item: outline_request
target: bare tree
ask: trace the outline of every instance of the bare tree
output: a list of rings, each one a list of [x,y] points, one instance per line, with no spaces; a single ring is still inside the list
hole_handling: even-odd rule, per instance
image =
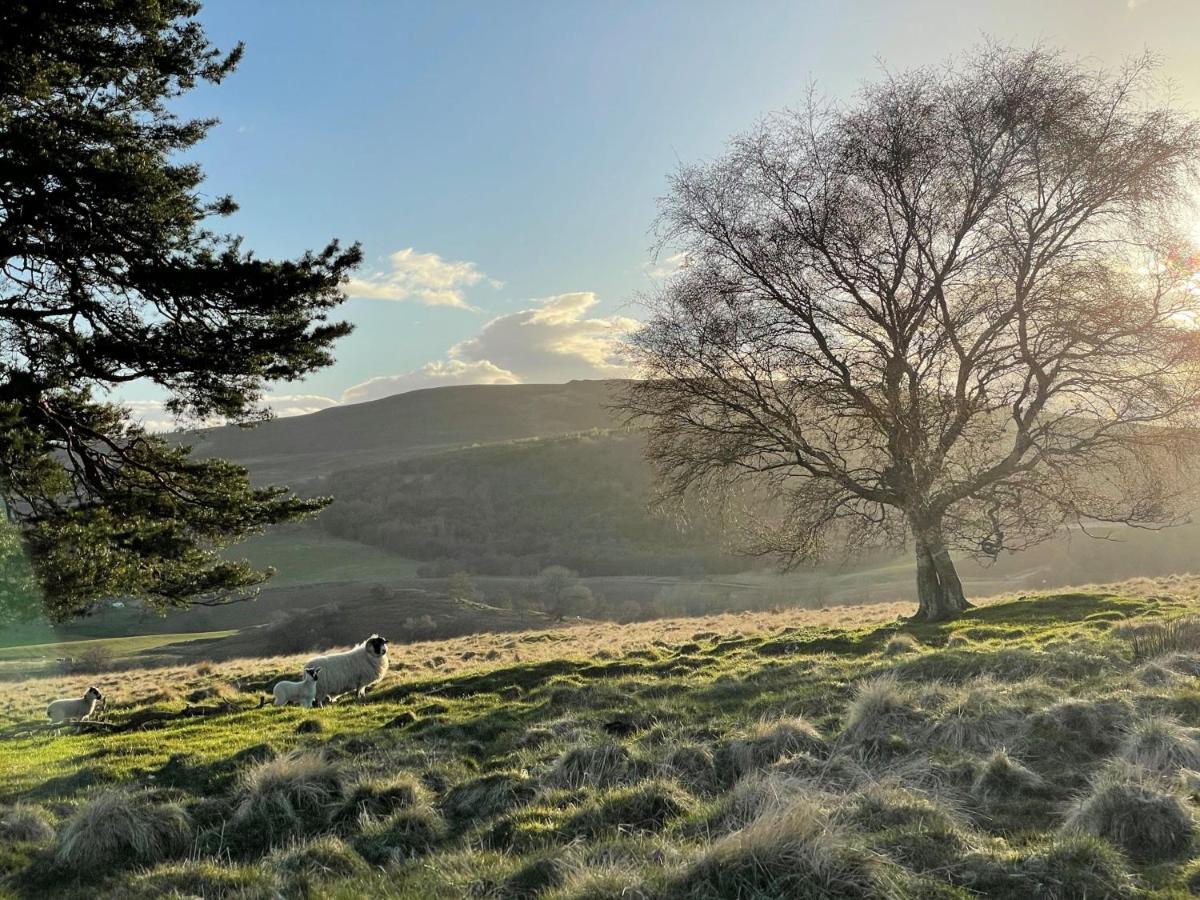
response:
[[[758,523],[753,550],[795,563],[822,555],[837,534],[858,546],[909,539],[915,544],[920,619],[943,620],[969,607],[950,550],[990,557],[1046,539],[1070,523],[1171,524],[1186,511],[1181,467],[1193,457],[1200,398],[1195,320],[1198,284],[1175,226],[1187,223],[1200,153],[1198,122],[1154,100],[1153,61],[1140,59],[1115,75],[1089,70],[1055,52],[984,46],[953,67],[894,76],[864,90],[850,109],[818,103],[771,118],[712,163],[680,169],[661,203],[660,252],[682,253],[686,265],[648,299],[652,315],[631,343],[644,378],[631,386],[624,404],[649,430],[648,453],[667,497],[769,488],[769,504],[780,515]]]

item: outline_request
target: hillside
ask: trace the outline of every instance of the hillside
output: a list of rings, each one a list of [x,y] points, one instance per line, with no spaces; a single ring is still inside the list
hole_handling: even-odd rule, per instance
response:
[[[533,575],[549,565],[564,565],[585,575],[659,574],[678,575],[688,571],[729,572],[746,568],[746,561],[721,552],[722,536],[718,528],[699,521],[687,532],[669,518],[653,515],[647,507],[653,490],[651,473],[643,458],[644,443],[638,434],[625,431],[594,431],[586,434],[500,443],[341,471],[319,481],[311,490],[337,498],[320,519],[320,526],[337,537],[364,542],[416,560],[443,560],[446,573],[458,570],[491,575]]]
[[[614,427],[619,422],[610,409],[618,382],[578,381],[565,384],[453,386],[413,391],[368,402],[335,407],[307,415],[275,419],[252,428],[225,427],[208,430],[198,437],[183,434],[181,438],[194,443],[197,455],[226,457],[248,466],[257,482],[298,483],[310,478],[371,463],[402,458],[441,449]]]
[[[1200,669],[1199,582],[1167,579],[994,600],[945,626],[903,626],[894,606],[856,608],[847,615],[798,611],[468,637],[405,647],[367,701],[314,710],[253,708],[275,679],[295,671],[303,657],[262,658],[10,685],[0,714],[0,895],[16,897],[319,897],[760,900],[782,897],[967,898],[1183,898],[1200,886],[1195,770],[1200,769],[1200,713],[1192,681]],[[76,695],[92,679],[109,695],[105,723],[51,734],[32,723],[49,697]]]

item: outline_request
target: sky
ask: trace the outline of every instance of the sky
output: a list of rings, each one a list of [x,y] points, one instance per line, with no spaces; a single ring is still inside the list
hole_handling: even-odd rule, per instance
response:
[[[183,116],[216,116],[222,122],[193,154],[207,172],[206,193],[233,195],[241,210],[223,223],[261,257],[290,257],[334,239],[362,242],[366,257],[341,312],[357,329],[336,346],[336,364],[297,383],[271,386],[269,403],[282,416],[443,384],[549,382],[625,375],[618,346],[639,319],[639,297],[670,271],[672,259],[653,255],[655,205],[675,167],[716,157],[730,137],[752,128],[763,115],[798,103],[809,88],[842,101],[882,73],[944,62],[988,37],[1017,46],[1052,45],[1103,67],[1150,49],[1158,54],[1180,105],[1200,114],[1200,0],[790,0],[526,0],[342,0],[207,0],[199,17],[216,46],[247,45],[243,63],[221,86],[202,86],[175,104]],[[154,386],[136,385],[119,395],[153,428],[167,424]]]

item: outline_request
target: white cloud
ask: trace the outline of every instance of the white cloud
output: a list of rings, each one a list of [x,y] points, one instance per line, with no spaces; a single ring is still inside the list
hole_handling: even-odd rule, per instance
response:
[[[445,260],[437,253],[421,253],[410,247],[392,253],[389,257],[390,271],[373,273],[350,280],[346,290],[350,297],[395,301],[411,300],[430,306],[447,306],[476,311],[465,299],[464,290],[486,281],[494,288],[502,287],[502,283],[490,279],[471,262]]]
[[[363,402],[418,389],[460,384],[515,384],[521,381],[516,375],[489,362],[468,363],[455,359],[444,361],[434,361],[412,371],[398,375],[376,377],[347,389],[342,396],[342,402],[349,403]]]
[[[487,323],[478,335],[454,345],[449,352],[450,358],[470,362],[488,361],[519,375],[522,381],[562,382],[574,379],[620,378],[629,376],[630,370],[623,357],[622,338],[638,327],[637,320],[621,316],[588,318],[586,314],[599,302],[592,292],[575,292],[547,298],[534,307],[498,317]]]
[[[598,301],[592,292],[575,292],[542,299],[529,308],[497,317],[486,324],[477,335],[453,345],[444,358],[405,373],[374,378],[346,390],[342,397],[343,402],[359,402],[421,388],[453,384],[508,384],[533,382],[558,383],[576,379],[628,378],[632,372],[623,359],[621,338],[640,325],[636,320],[624,317],[586,317]]]

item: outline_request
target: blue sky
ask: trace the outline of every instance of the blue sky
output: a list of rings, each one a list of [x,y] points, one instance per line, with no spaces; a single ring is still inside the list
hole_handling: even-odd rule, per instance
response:
[[[652,285],[648,267],[655,202],[677,162],[706,159],[763,114],[797,102],[811,81],[824,93],[843,98],[882,71],[940,62],[987,36],[1023,45],[1042,40],[1106,65],[1147,48],[1159,51],[1184,103],[1200,108],[1200,0],[953,0],[806,2],[568,0],[528,2],[329,2],[322,0],[208,0],[199,17],[218,46],[246,42],[246,60],[222,86],[200,88],[177,105],[183,114],[220,117],[222,123],[196,152],[213,194],[233,193],[242,210],[228,222],[260,256],[294,255],[334,237],[362,242],[368,259],[343,313],[359,328],[339,345],[337,365],[298,384],[277,386],[276,410],[285,414],[422,386],[469,381],[540,381],[619,374],[613,342],[637,320],[636,294]],[[126,391],[130,401],[153,401],[153,389]]]

